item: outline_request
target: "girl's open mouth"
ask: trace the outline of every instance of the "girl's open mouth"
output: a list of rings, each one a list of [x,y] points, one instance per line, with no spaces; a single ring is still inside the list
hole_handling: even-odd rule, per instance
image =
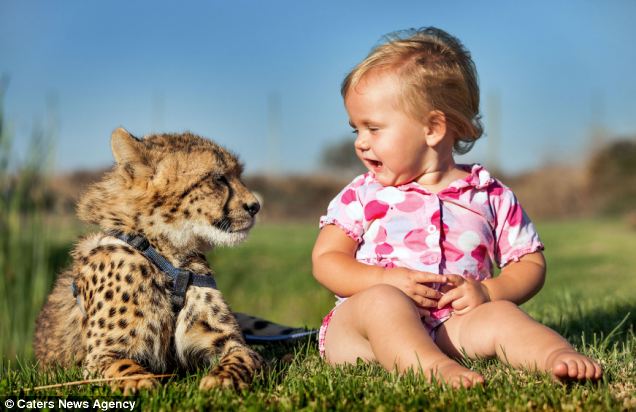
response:
[[[376,160],[368,159],[366,160],[373,169],[378,169],[382,166],[382,162]]]

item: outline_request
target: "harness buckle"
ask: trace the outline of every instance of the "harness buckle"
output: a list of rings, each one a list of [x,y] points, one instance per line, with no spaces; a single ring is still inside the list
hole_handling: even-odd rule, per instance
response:
[[[174,277],[174,281],[173,302],[179,308],[183,307],[188,286],[189,286],[192,280],[192,272],[185,270],[177,269]]]
[[[147,250],[150,246],[150,242],[144,237],[140,235],[138,235],[130,239],[128,243],[136,249],[142,252],[142,253]]]
[[[71,290],[74,298],[77,298],[79,294],[79,290],[77,285],[75,280],[74,279],[71,285]]]

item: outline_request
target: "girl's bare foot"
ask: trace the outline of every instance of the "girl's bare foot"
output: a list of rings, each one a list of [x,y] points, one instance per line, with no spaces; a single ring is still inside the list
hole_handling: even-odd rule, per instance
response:
[[[483,385],[484,381],[483,376],[478,373],[464,367],[449,358],[446,358],[434,363],[430,367],[430,379],[448,384],[454,388],[461,388],[459,387],[469,388],[474,386]]]
[[[559,380],[598,380],[602,375],[602,368],[598,363],[572,349],[568,348],[554,351],[548,356],[546,364],[546,370],[552,373],[553,377]]]

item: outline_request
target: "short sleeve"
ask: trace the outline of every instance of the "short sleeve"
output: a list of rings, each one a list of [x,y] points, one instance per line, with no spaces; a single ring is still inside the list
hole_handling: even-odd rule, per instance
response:
[[[538,251],[543,250],[544,246],[539,237],[532,222],[530,220],[513,192],[508,188],[502,185],[497,182],[490,195],[495,217],[495,228],[494,228],[496,243],[495,248],[495,258],[499,267],[503,267],[512,261],[517,261],[524,255]]]
[[[363,218],[364,216],[360,193],[361,187],[364,183],[364,175],[356,178],[341,191],[328,205],[327,214],[320,218],[320,228],[332,224],[339,227],[351,238],[360,244],[363,233]]]

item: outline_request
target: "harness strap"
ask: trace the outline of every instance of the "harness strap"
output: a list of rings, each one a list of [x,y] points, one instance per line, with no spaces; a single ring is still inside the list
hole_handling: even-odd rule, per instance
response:
[[[174,267],[170,262],[155,249],[151,246],[149,241],[144,236],[137,234],[128,234],[117,231],[112,231],[107,233],[125,242],[140,252],[160,270],[173,280],[173,299],[176,306],[180,308],[183,306],[187,289],[191,285],[199,287],[207,287],[217,289],[217,285],[215,280],[212,276],[200,275],[184,269]]]
[[[149,260],[161,271],[173,280],[173,303],[179,309],[183,307],[187,288],[191,285],[199,287],[207,287],[217,289],[217,285],[215,279],[211,276],[197,274],[184,269],[174,267],[169,261],[154,249],[146,238],[140,235],[125,234],[121,232],[113,231],[107,233],[125,242],[143,254]],[[71,286],[73,294],[79,301],[78,289],[74,280]]]

